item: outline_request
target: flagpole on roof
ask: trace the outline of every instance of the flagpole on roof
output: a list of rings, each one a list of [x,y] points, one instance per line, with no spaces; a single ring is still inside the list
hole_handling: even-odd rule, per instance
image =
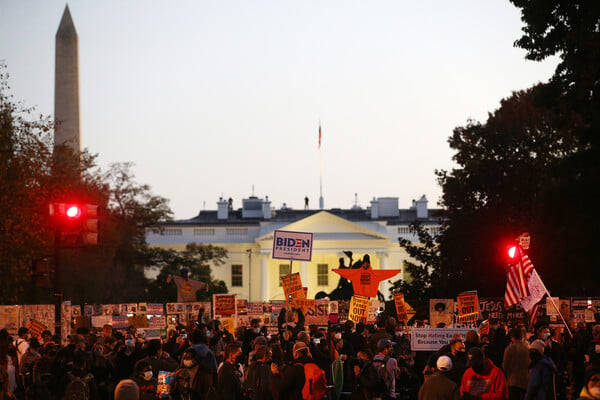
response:
[[[321,122],[319,118],[318,142],[319,153],[320,175],[320,191],[319,204],[319,208],[322,210],[324,207],[324,202],[322,186],[322,163],[321,142],[322,135],[321,130]]]

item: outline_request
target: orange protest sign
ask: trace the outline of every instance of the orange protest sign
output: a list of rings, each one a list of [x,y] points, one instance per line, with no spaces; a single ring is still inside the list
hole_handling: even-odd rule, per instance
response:
[[[362,296],[358,295],[354,295],[351,299],[349,310],[348,319],[356,323],[362,322],[363,323],[367,323],[368,313],[370,302],[369,297]]]
[[[313,299],[298,299],[291,302],[292,307],[302,309],[302,311],[305,315],[309,308],[314,308],[315,306],[315,300]]]
[[[477,293],[476,291],[472,291],[468,292],[464,292],[459,294],[457,298],[458,310],[458,321],[462,323],[475,323],[479,316],[479,303]]]
[[[404,299],[404,297],[402,293],[394,293],[394,300],[397,314],[398,318],[398,321],[402,321],[407,322],[409,318],[406,309]]]
[[[294,273],[290,275],[286,275],[282,277],[282,285],[286,301],[292,300],[291,301],[304,299],[306,298],[303,286],[302,285],[301,278],[299,273]]]

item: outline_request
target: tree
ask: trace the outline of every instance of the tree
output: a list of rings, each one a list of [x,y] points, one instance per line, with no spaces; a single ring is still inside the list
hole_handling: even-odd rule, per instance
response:
[[[577,112],[568,117],[562,104],[545,104],[549,86],[540,85],[517,93],[501,102],[501,107],[489,116],[485,124],[471,121],[465,126],[456,128],[449,140],[450,147],[457,151],[453,158],[459,166],[451,171],[436,171],[444,193],[440,204],[445,207],[445,229],[440,239],[440,247],[448,273],[463,275],[454,284],[456,292],[477,289],[484,295],[502,295],[506,280],[504,245],[525,231],[529,231],[533,239],[531,257],[543,278],[559,285],[569,271],[580,271],[579,284],[589,279],[589,273],[583,273],[590,264],[588,255],[571,252],[568,244],[574,240],[562,236],[565,226],[573,222],[562,218],[556,218],[556,214],[564,216],[566,206],[554,191],[555,183],[560,177],[564,160],[582,150],[582,144],[575,133],[582,123]],[[573,289],[561,285],[561,289]]]
[[[218,266],[223,264],[228,252],[223,248],[218,246],[189,243],[184,251],[177,251],[173,249],[151,248],[147,250],[148,264],[159,272],[156,278],[149,286],[148,297],[149,301],[177,301],[177,291],[175,285],[167,282],[167,276],[172,275],[179,276],[181,267],[188,267],[190,279],[201,281],[209,284],[209,291],[198,291],[197,295],[198,301],[208,301],[212,300],[212,294],[227,293],[227,288],[225,282],[221,280],[213,280],[209,263]]]

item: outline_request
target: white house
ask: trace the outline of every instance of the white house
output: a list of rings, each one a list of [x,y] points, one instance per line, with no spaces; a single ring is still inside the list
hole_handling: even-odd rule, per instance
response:
[[[250,301],[284,300],[281,277],[289,273],[289,261],[272,258],[272,246],[274,230],[283,230],[313,233],[313,249],[311,262],[292,262],[292,272],[300,272],[303,285],[308,287],[308,298],[313,298],[318,291],[331,292],[337,285],[340,276],[330,270],[339,266],[339,258],[344,257],[347,266],[348,260],[343,251],[353,251],[355,262],[369,253],[373,269],[403,269],[403,261],[409,257],[397,242],[399,237],[416,240],[416,236],[410,235],[408,225],[418,219],[434,234],[440,230],[440,209],[427,209],[427,199],[424,195],[407,209],[398,209],[398,197],[386,197],[374,198],[366,210],[356,206],[350,209],[309,210],[296,210],[283,207],[277,210],[272,209],[270,201],[252,196],[243,200],[241,209],[233,210],[227,201],[221,198],[217,203],[217,210],[201,211],[198,216],[189,219],[162,223],[160,229],[148,229],[147,234],[148,245],[183,250],[187,244],[193,242],[221,246],[229,252],[225,265],[211,266],[214,278],[225,281],[230,292]],[[389,282],[382,282],[379,289],[387,298],[389,294]],[[399,273],[392,281],[403,279],[403,273]]]

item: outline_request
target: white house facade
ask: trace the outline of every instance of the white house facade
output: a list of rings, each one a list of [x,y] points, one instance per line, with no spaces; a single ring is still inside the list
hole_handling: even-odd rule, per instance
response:
[[[343,257],[348,266],[348,260],[343,251],[353,251],[354,262],[360,260],[364,254],[369,254],[373,269],[403,269],[403,261],[410,258],[398,243],[399,236],[415,241],[416,237],[409,232],[409,224],[418,219],[434,234],[440,231],[440,209],[428,209],[425,194],[406,209],[398,209],[398,197],[373,198],[370,208],[315,210],[295,210],[283,207],[277,210],[272,210],[270,200],[253,197],[242,200],[243,208],[234,211],[227,200],[221,199],[217,202],[217,210],[202,211],[195,218],[162,223],[160,229],[148,229],[146,237],[148,245],[183,250],[188,243],[212,244],[226,249],[228,256],[224,265],[211,266],[213,277],[226,283],[230,293],[235,293],[239,298],[257,301],[283,300],[284,296],[281,284],[281,277],[289,273],[290,261],[271,258],[274,230],[282,230],[313,233],[312,261],[292,262],[292,272],[299,272],[304,286],[308,288],[308,298],[313,298],[317,292],[323,291],[328,293],[336,288],[340,276],[331,270],[339,266],[339,259]],[[388,298],[390,285],[389,281],[380,283],[380,291]],[[390,281],[403,280],[402,272]]]

